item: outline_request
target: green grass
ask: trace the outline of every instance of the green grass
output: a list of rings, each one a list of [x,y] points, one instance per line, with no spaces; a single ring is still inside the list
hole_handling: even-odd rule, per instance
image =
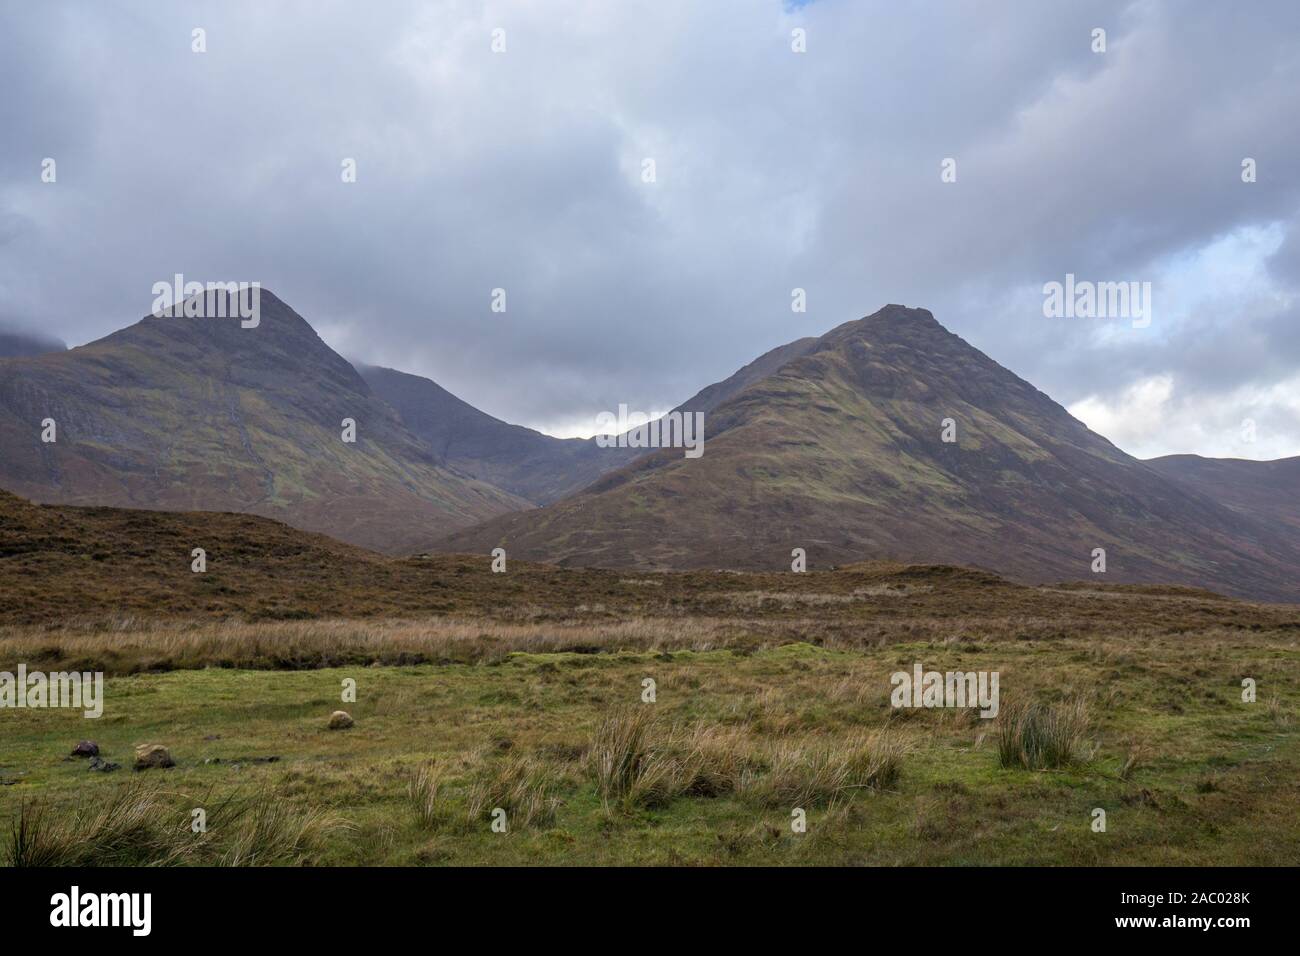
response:
[[[1293,640],[1249,635],[1208,641],[1190,636],[1127,646],[1067,639],[976,644],[927,642],[848,650],[797,644],[751,651],[513,654],[491,663],[258,671],[215,668],[109,677],[100,721],[52,709],[0,711],[0,780],[18,781],[0,788],[0,836],[33,811],[74,846],[98,813],[129,796],[147,808],[137,847],[129,831],[90,862],[209,862],[354,864],[1098,864],[1297,864],[1300,860],[1300,743],[1294,714],[1300,659]],[[1088,720],[1070,759],[1045,770],[1002,765],[996,721],[949,710],[891,710],[889,674],[918,660],[931,670],[998,669],[1004,710],[1087,700]],[[139,742],[169,746],[176,768],[131,773],[130,754]],[[124,769],[100,775],[64,755],[87,736]],[[208,807],[211,825],[197,850],[187,845],[190,810]],[[357,719],[350,731],[327,731],[328,714],[343,707]],[[234,801],[278,808],[237,815],[211,811]],[[1260,680],[1259,702],[1240,703],[1242,675]],[[339,701],[344,677],[357,681],[357,703]],[[1107,810],[1107,833],[1089,829],[1094,807]],[[807,833],[791,832],[791,811],[807,810]],[[507,810],[507,833],[491,831],[491,810]],[[640,703],[645,677],[656,680],[657,703]],[[255,849],[263,840],[278,848],[259,859]]]

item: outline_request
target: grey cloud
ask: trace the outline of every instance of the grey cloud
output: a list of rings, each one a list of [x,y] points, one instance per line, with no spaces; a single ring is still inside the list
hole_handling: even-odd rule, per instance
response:
[[[675,403],[771,347],[898,301],[928,307],[947,325],[1063,402],[1118,393],[1142,375],[1175,373],[1181,393],[1271,384],[1295,373],[1294,308],[1267,295],[1192,313],[1175,333],[1097,347],[1089,327],[1045,321],[1037,288],[1067,272],[1100,279],[1157,278],[1162,262],[1246,226],[1283,221],[1288,236],[1268,270],[1284,300],[1295,291],[1298,138],[1292,115],[1300,50],[1300,9],[1281,0],[1242,9],[1163,2],[870,5],[829,0],[786,11],[779,2],[466,3],[387,3],[360,18],[350,3],[10,6],[0,13],[0,118],[9,134],[0,150],[0,220],[30,223],[7,243],[0,267],[0,312],[45,320],[74,343],[100,336],[147,312],[151,283],[179,271],[195,277],[261,279],[320,328],[346,354],[428,375],[474,404],[511,421],[557,422],[627,403],[648,408]],[[1238,163],[1247,154],[1259,161],[1259,183],[1241,184]],[[38,162],[57,156],[59,184],[40,184]],[[502,286],[510,299],[505,316],[488,311],[490,289]],[[809,53],[790,53],[789,29],[807,27]],[[808,289],[809,313],[790,312],[790,288]],[[189,52],[192,27],[208,29],[208,54]],[[506,28],[508,53],[490,54],[489,30]],[[939,161],[957,158],[958,183],[940,183]],[[358,183],[339,183],[342,158],[358,160]],[[1108,53],[1088,49],[1093,26],[1108,29]],[[654,157],[659,181],[640,183],[639,162]]]

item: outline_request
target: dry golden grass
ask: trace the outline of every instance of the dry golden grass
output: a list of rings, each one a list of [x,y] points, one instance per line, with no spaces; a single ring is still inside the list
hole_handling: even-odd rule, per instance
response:
[[[516,652],[528,653],[709,650],[735,644],[736,632],[732,623],[716,619],[673,621],[645,618],[600,624],[570,620],[528,625],[492,621],[437,618],[428,620],[269,622],[193,622],[124,620],[113,631],[74,628],[50,630],[11,626],[0,629],[0,668],[35,663],[116,674],[213,666],[247,669],[305,669],[347,665],[476,662],[494,662]]]
[[[1023,701],[1004,704],[996,722],[1000,760],[1003,767],[1021,767],[1033,770],[1063,768],[1085,760],[1085,739],[1093,723],[1087,702],[1082,696],[1060,702]]]
[[[444,781],[445,773],[442,766],[429,762],[422,764],[413,771],[408,782],[407,793],[409,799],[415,808],[420,824],[429,829],[436,829],[447,822],[447,814],[440,794]]]
[[[906,745],[897,731],[883,729],[869,733],[858,733],[842,739],[780,744],[771,755],[771,772],[757,783],[765,803],[772,806],[809,808],[838,806],[859,791],[888,789],[900,776]]]
[[[554,819],[560,802],[553,794],[559,782],[554,767],[545,761],[531,756],[511,755],[495,766],[488,768],[469,790],[467,808],[468,824],[472,826],[491,820],[498,811],[505,811],[504,822],[507,828],[547,827]]]
[[[322,809],[299,810],[265,792],[250,797],[230,796],[219,803],[208,815],[204,831],[193,832],[189,811],[178,803],[178,794],[134,783],[120,787],[100,803],[79,805],[70,812],[53,813],[39,803],[24,803],[11,824],[4,862],[11,866],[162,866],[192,864],[229,866],[296,865],[320,849],[333,834],[349,826],[341,817]]]

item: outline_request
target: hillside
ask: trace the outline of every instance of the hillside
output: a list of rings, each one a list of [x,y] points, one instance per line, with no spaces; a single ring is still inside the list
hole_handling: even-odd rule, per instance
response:
[[[601,449],[591,440],[555,438],[522,426],[509,424],[478,410],[426,378],[386,368],[358,365],[357,370],[374,392],[397,412],[402,422],[450,466],[537,504],[549,503],[584,487],[605,472],[631,459],[617,449]]]
[[[812,568],[869,558],[977,565],[1032,582],[1089,576],[1093,548],[1107,549],[1107,582],[1178,583],[1252,596],[1296,600],[1300,551],[1295,536],[1231,509],[1128,456],[1080,423],[1048,397],[945,329],[926,311],[890,305],[872,316],[837,327],[770,374],[757,377],[707,416],[705,455],[692,461],[676,450],[654,452],[609,475],[579,494],[538,511],[507,515],[448,535],[436,545],[447,551],[481,551],[500,545],[521,559],[635,568],[789,568],[791,549],[805,547]],[[956,422],[956,442],[940,440],[946,418]]]
[[[385,556],[253,515],[39,505],[0,491],[0,625],[40,625],[39,641],[50,642],[55,625],[80,634],[104,650],[104,628],[135,630],[167,619],[226,621],[386,618],[418,620],[473,615],[521,627],[519,639],[546,642],[548,634],[582,630],[581,642],[635,641],[641,620],[664,618],[686,647],[707,633],[710,647],[799,640],[859,647],[882,638],[908,641],[929,635],[941,640],[960,632],[974,639],[1045,638],[1113,630],[1118,607],[1126,627],[1173,635],[1187,628],[1300,628],[1296,607],[1252,604],[1193,589],[1107,585],[1093,579],[1062,587],[1029,588],[976,569],[876,561],[843,566],[834,571],[726,573],[700,571],[643,576],[592,568],[565,568],[510,560],[506,574],[492,573],[488,555]],[[191,553],[196,546],[206,550],[207,571],[193,573]],[[269,645],[258,650],[274,659],[277,651]],[[483,635],[468,634],[483,651]]]
[[[519,425],[509,424],[480,411],[428,379],[400,371],[358,364],[356,369],[377,395],[395,409],[405,426],[427,444],[451,466],[542,506],[578,492],[605,474],[629,463],[644,453],[640,448],[601,447],[592,439],[558,439]],[[771,350],[723,380],[708,386],[673,409],[682,412],[708,412],[811,348],[817,339],[807,338]]]
[[[260,326],[243,329],[237,319],[150,316],[97,342],[65,352],[0,361],[0,486],[38,501],[183,510],[238,511],[273,517],[350,542],[400,552],[447,531],[527,504],[516,497],[449,468],[409,430],[345,360],[329,349],[301,317],[267,290],[263,290]],[[342,441],[342,420],[356,420],[357,442]],[[42,442],[42,421],[56,421],[56,442]]]
[[[1267,461],[1236,459],[1215,459],[1192,455],[1171,455],[1150,460],[1145,463],[1163,475],[1197,492],[1213,498],[1249,520],[1261,519],[1300,536],[1300,457]]]
[[[23,357],[65,351],[67,347],[62,341],[52,337],[38,334],[23,330],[7,330],[0,327],[0,358]]]

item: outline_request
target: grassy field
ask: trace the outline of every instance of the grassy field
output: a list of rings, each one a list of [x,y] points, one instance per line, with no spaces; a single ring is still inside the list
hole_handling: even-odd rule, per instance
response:
[[[876,561],[804,573],[622,572],[512,562],[495,575],[485,554],[386,558],[251,516],[40,507],[0,493],[0,671],[102,671],[106,676],[103,717],[91,721],[70,710],[0,708],[0,862],[234,864],[1300,864],[1299,606],[1250,603],[1191,588],[1070,583],[1027,587],[975,569]],[[891,673],[924,669],[998,672],[1001,714],[985,720],[968,709],[891,708]],[[81,738],[93,738],[117,771],[96,773],[68,753]],[[166,746],[176,766],[133,772],[135,746]],[[190,549],[200,543],[208,552],[207,573],[190,571]],[[333,710],[348,710],[356,725],[329,731]],[[1242,679],[1256,681],[1258,700],[1242,702]],[[191,830],[194,809],[206,811],[206,833]],[[356,703],[340,699],[347,679],[356,681]],[[491,829],[495,809],[505,810],[506,833]],[[1106,832],[1093,831],[1095,809],[1106,811]],[[642,702],[645,679],[655,681],[655,702]],[[805,811],[806,832],[794,832],[794,810]]]
[[[647,618],[612,627],[582,621],[547,627],[437,620],[253,624],[194,622],[124,626],[117,632],[11,628],[0,634],[0,666],[107,666],[105,711],[98,721],[59,709],[0,712],[0,828],[6,857],[61,862],[428,864],[1217,864],[1300,864],[1300,738],[1295,720],[1300,654],[1292,627],[1211,627],[1131,634],[1118,619],[1111,635],[1002,638],[966,623],[966,635],[916,640],[901,632],[869,642],[837,641],[827,624],[845,609],[829,597],[803,600],[780,633],[757,630],[745,618],[681,621]],[[1001,718],[984,720],[969,710],[891,708],[889,675],[919,662],[934,670],[997,670],[1001,680]],[[1055,767],[1004,766],[1001,743],[1018,741],[1014,713],[1032,701],[1074,719],[1062,732],[1067,756]],[[169,747],[176,767],[132,772],[132,747],[145,742]],[[99,774],[66,754],[86,736],[123,769]],[[789,598],[741,589],[741,604],[779,606]],[[357,721],[348,730],[327,730],[329,713],[342,707]],[[208,811],[207,833],[190,832],[194,807]],[[1258,681],[1258,702],[1241,702],[1243,677]],[[357,681],[356,703],[339,700],[346,678]],[[492,831],[492,809],[505,809],[506,833]],[[806,833],[791,829],[794,808],[806,810]],[[1092,831],[1094,808],[1106,810],[1106,833]],[[645,678],[656,681],[655,703],[641,701]],[[785,629],[806,632],[816,643],[787,640]]]

